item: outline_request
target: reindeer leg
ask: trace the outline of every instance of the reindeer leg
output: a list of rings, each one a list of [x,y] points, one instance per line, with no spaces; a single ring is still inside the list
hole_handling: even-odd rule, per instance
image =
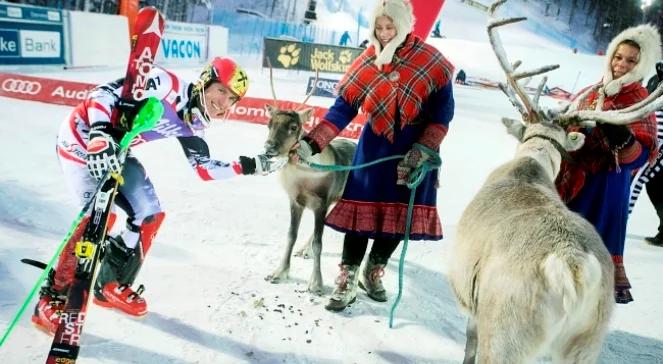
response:
[[[321,261],[322,236],[324,229],[324,222],[327,210],[327,206],[320,206],[314,212],[314,230],[312,240],[310,245],[313,255],[313,269],[311,277],[309,281],[308,291],[319,295],[323,295],[323,286],[321,272]]]
[[[299,248],[295,250],[294,256],[300,257],[304,259],[308,259],[312,257],[313,255],[312,248],[311,248],[315,234],[316,233],[312,233],[306,243]]]
[[[478,340],[477,339],[477,327],[472,317],[468,318],[468,322],[466,330],[466,339],[465,356],[462,364],[475,364],[476,359],[477,347]]]
[[[279,283],[288,278],[290,263],[290,259],[296,239],[297,239],[298,231],[304,207],[291,200],[290,205],[290,214],[291,218],[290,222],[290,226],[288,234],[288,240],[285,251],[279,266],[272,274],[268,276],[264,279],[273,283]]]

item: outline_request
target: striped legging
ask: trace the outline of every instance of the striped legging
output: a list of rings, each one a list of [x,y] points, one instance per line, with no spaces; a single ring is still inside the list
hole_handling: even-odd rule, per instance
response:
[[[659,152],[655,162],[653,165],[647,164],[636,173],[631,184],[631,191],[629,203],[629,214],[631,213],[643,188],[644,185],[660,173],[663,168],[663,144],[663,109],[655,112],[657,123],[657,136],[659,148]]]

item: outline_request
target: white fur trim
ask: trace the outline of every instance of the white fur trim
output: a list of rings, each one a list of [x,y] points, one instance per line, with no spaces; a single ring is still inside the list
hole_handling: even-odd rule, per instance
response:
[[[388,64],[392,62],[393,56],[396,50],[405,40],[408,34],[412,31],[415,19],[414,19],[412,6],[409,0],[378,0],[378,5],[373,9],[369,32],[370,43],[375,47],[376,57],[375,63],[380,70],[383,64]],[[396,36],[382,48],[379,41],[375,35],[375,25],[376,19],[381,16],[387,16],[392,19],[397,32]]]
[[[661,59],[661,37],[656,27],[650,24],[645,24],[626,29],[617,35],[610,43],[607,50],[603,80],[605,95],[612,96],[616,94],[621,90],[622,86],[635,82],[639,82],[654,69],[656,62]],[[613,80],[612,75],[611,62],[619,44],[626,40],[631,40],[637,43],[640,47],[639,62],[631,71],[617,79]]]

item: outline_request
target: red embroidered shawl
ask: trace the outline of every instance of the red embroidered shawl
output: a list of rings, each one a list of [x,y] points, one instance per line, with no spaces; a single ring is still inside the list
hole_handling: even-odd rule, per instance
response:
[[[603,134],[597,127],[590,130],[574,128],[569,130],[581,131],[587,135],[584,145],[580,150],[571,153],[574,163],[563,161],[557,181],[558,190],[563,200],[569,201],[578,195],[584,184],[587,171],[594,174],[601,170],[610,170],[615,168],[615,156]],[[651,157],[655,157],[657,152],[656,129],[656,121],[654,115],[650,114],[644,118],[628,125],[636,140],[645,149],[649,151]],[[617,110],[625,108],[638,102],[647,97],[648,93],[639,83],[632,83],[622,87],[619,93],[613,96],[605,98],[603,110]],[[579,110],[594,109],[598,98],[598,92],[594,90],[580,106]],[[582,94],[587,88],[579,92],[576,96]]]
[[[414,122],[420,111],[423,104],[431,93],[445,86],[453,76],[454,66],[435,48],[425,43],[416,36],[409,34],[402,46],[398,48],[391,64],[385,65],[380,71],[374,63],[376,57],[375,49],[372,45],[354,61],[339,84],[339,95],[359,110],[360,106],[371,115],[371,127],[376,134],[385,136],[388,140],[393,142],[396,115],[399,116],[401,128]]]

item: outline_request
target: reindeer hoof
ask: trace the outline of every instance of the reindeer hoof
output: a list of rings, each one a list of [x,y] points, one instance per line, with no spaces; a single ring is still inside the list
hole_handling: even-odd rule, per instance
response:
[[[275,274],[271,274],[265,277],[265,280],[273,284],[276,284],[281,283],[287,279],[289,275],[281,273],[279,274],[273,273]]]
[[[314,294],[318,296],[322,296],[324,295],[323,288],[322,286],[312,286],[310,284],[307,290],[312,294]]]
[[[294,253],[294,256],[303,258],[304,259],[308,259],[312,258],[312,253],[310,248],[304,248],[300,250],[299,250]]]

